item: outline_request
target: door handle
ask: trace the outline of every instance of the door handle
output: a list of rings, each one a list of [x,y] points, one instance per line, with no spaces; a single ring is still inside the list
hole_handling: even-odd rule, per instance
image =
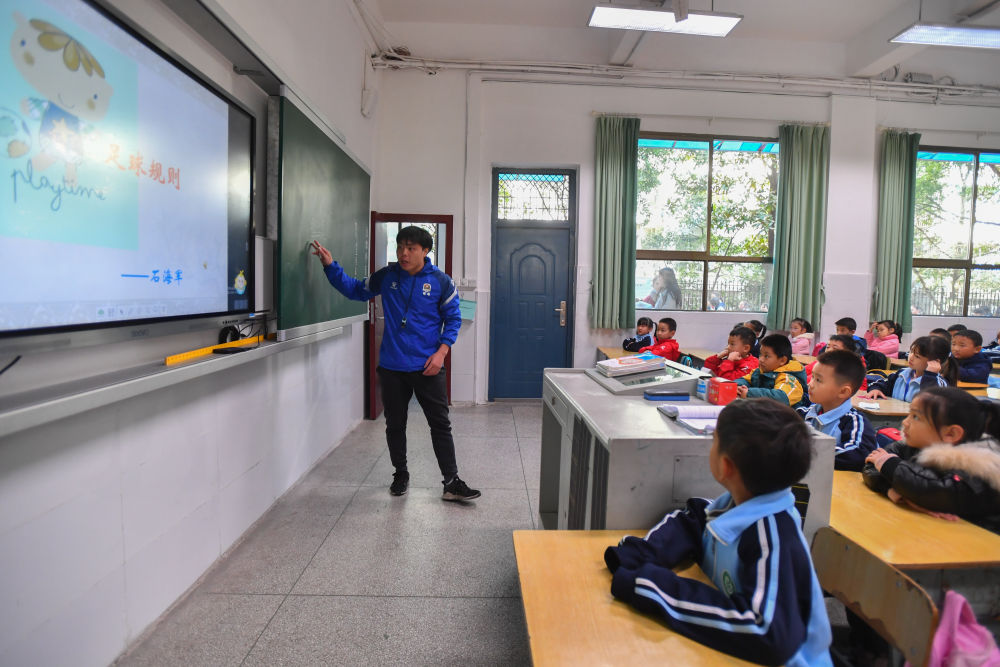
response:
[[[560,326],[565,328],[566,324],[567,302],[563,299],[560,303],[560,307],[554,309],[554,311],[560,313]]]

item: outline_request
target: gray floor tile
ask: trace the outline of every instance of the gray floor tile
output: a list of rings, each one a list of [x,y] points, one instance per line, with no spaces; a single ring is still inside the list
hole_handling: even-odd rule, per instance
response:
[[[253,531],[225,557],[218,561],[202,583],[200,590],[216,593],[259,593],[288,594],[326,538],[335,522],[356,492],[356,487],[332,487],[308,478],[287,493],[272,510],[261,519]]]
[[[524,490],[489,490],[476,502],[463,504],[443,502],[437,490],[411,488],[406,496],[392,497],[382,488],[362,487],[293,589],[294,594],[363,595],[518,596],[518,588],[511,530],[532,528],[527,496]]]
[[[517,437],[513,416],[509,407],[505,410],[492,410],[474,413],[464,410],[453,410],[451,414],[452,431],[454,436],[470,436]]]
[[[282,607],[247,659],[246,665],[298,664],[303,665],[436,665],[454,664],[491,665],[530,665],[529,651],[520,599],[442,598],[305,597],[291,596]]]
[[[362,483],[378,459],[386,450],[384,435],[384,424],[380,429],[371,433],[358,433],[356,429],[351,433],[324,459],[315,466],[306,479],[319,479],[330,485],[351,485],[356,486]]]
[[[169,665],[188,667],[195,665],[238,665],[244,658],[283,600],[283,596],[259,595],[215,595],[196,592],[169,614],[146,639],[117,661],[115,665],[128,666],[154,665],[158,667]]]
[[[528,488],[528,496],[533,526],[534,529],[542,529],[541,520],[538,515],[539,493],[540,493],[539,489],[535,488],[534,489]]]
[[[540,402],[538,404],[526,405],[517,405],[513,407],[513,414],[515,422],[516,433],[519,438],[538,438],[541,436],[542,414],[542,408]]]
[[[523,468],[525,481],[527,488],[536,490],[540,488],[540,474],[541,440],[539,436],[534,438],[518,438],[518,445],[521,457],[521,463]]]
[[[514,438],[460,436],[455,438],[456,456],[460,477],[475,489],[513,489],[526,487],[518,441]],[[442,476],[430,441],[407,439],[407,467],[410,474],[410,484],[414,487],[441,489]],[[364,482],[365,486],[386,486],[391,482],[393,468],[387,452],[376,464]]]

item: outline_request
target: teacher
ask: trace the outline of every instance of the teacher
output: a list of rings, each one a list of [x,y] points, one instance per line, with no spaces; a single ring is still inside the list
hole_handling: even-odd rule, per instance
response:
[[[430,427],[433,447],[443,479],[443,501],[467,501],[480,497],[481,492],[470,488],[459,478],[449,416],[446,377],[442,367],[449,350],[455,341],[461,324],[458,294],[452,279],[426,259],[433,243],[430,233],[418,226],[406,226],[396,236],[397,261],[377,271],[365,281],[347,275],[328,250],[317,241],[312,241],[312,253],[320,259],[329,282],[344,296],[353,300],[366,301],[381,294],[385,318],[385,328],[377,371],[380,381],[386,424],[386,438],[391,461],[395,470],[389,490],[392,495],[401,496],[407,492],[409,483],[406,450],[406,426],[410,399],[415,394]]]

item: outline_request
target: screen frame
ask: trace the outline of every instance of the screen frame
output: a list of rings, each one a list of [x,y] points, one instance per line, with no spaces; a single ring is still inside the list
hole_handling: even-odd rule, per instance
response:
[[[243,115],[249,120],[249,199],[246,242],[247,256],[247,308],[203,313],[86,323],[0,331],[0,353],[12,353],[81,347],[143,339],[222,327],[245,321],[254,317],[259,297],[256,287],[256,205],[257,117],[246,104],[214,82],[183,58],[119,10],[104,0],[75,0],[92,9],[186,76],[227,104],[230,114],[234,111]]]

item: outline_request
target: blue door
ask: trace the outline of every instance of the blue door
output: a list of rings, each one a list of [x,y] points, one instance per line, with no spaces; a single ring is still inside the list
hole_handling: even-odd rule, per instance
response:
[[[490,332],[490,399],[541,397],[543,368],[568,367],[572,365],[573,298],[572,276],[575,222],[575,173],[563,170],[532,170],[494,169],[493,242]]]

